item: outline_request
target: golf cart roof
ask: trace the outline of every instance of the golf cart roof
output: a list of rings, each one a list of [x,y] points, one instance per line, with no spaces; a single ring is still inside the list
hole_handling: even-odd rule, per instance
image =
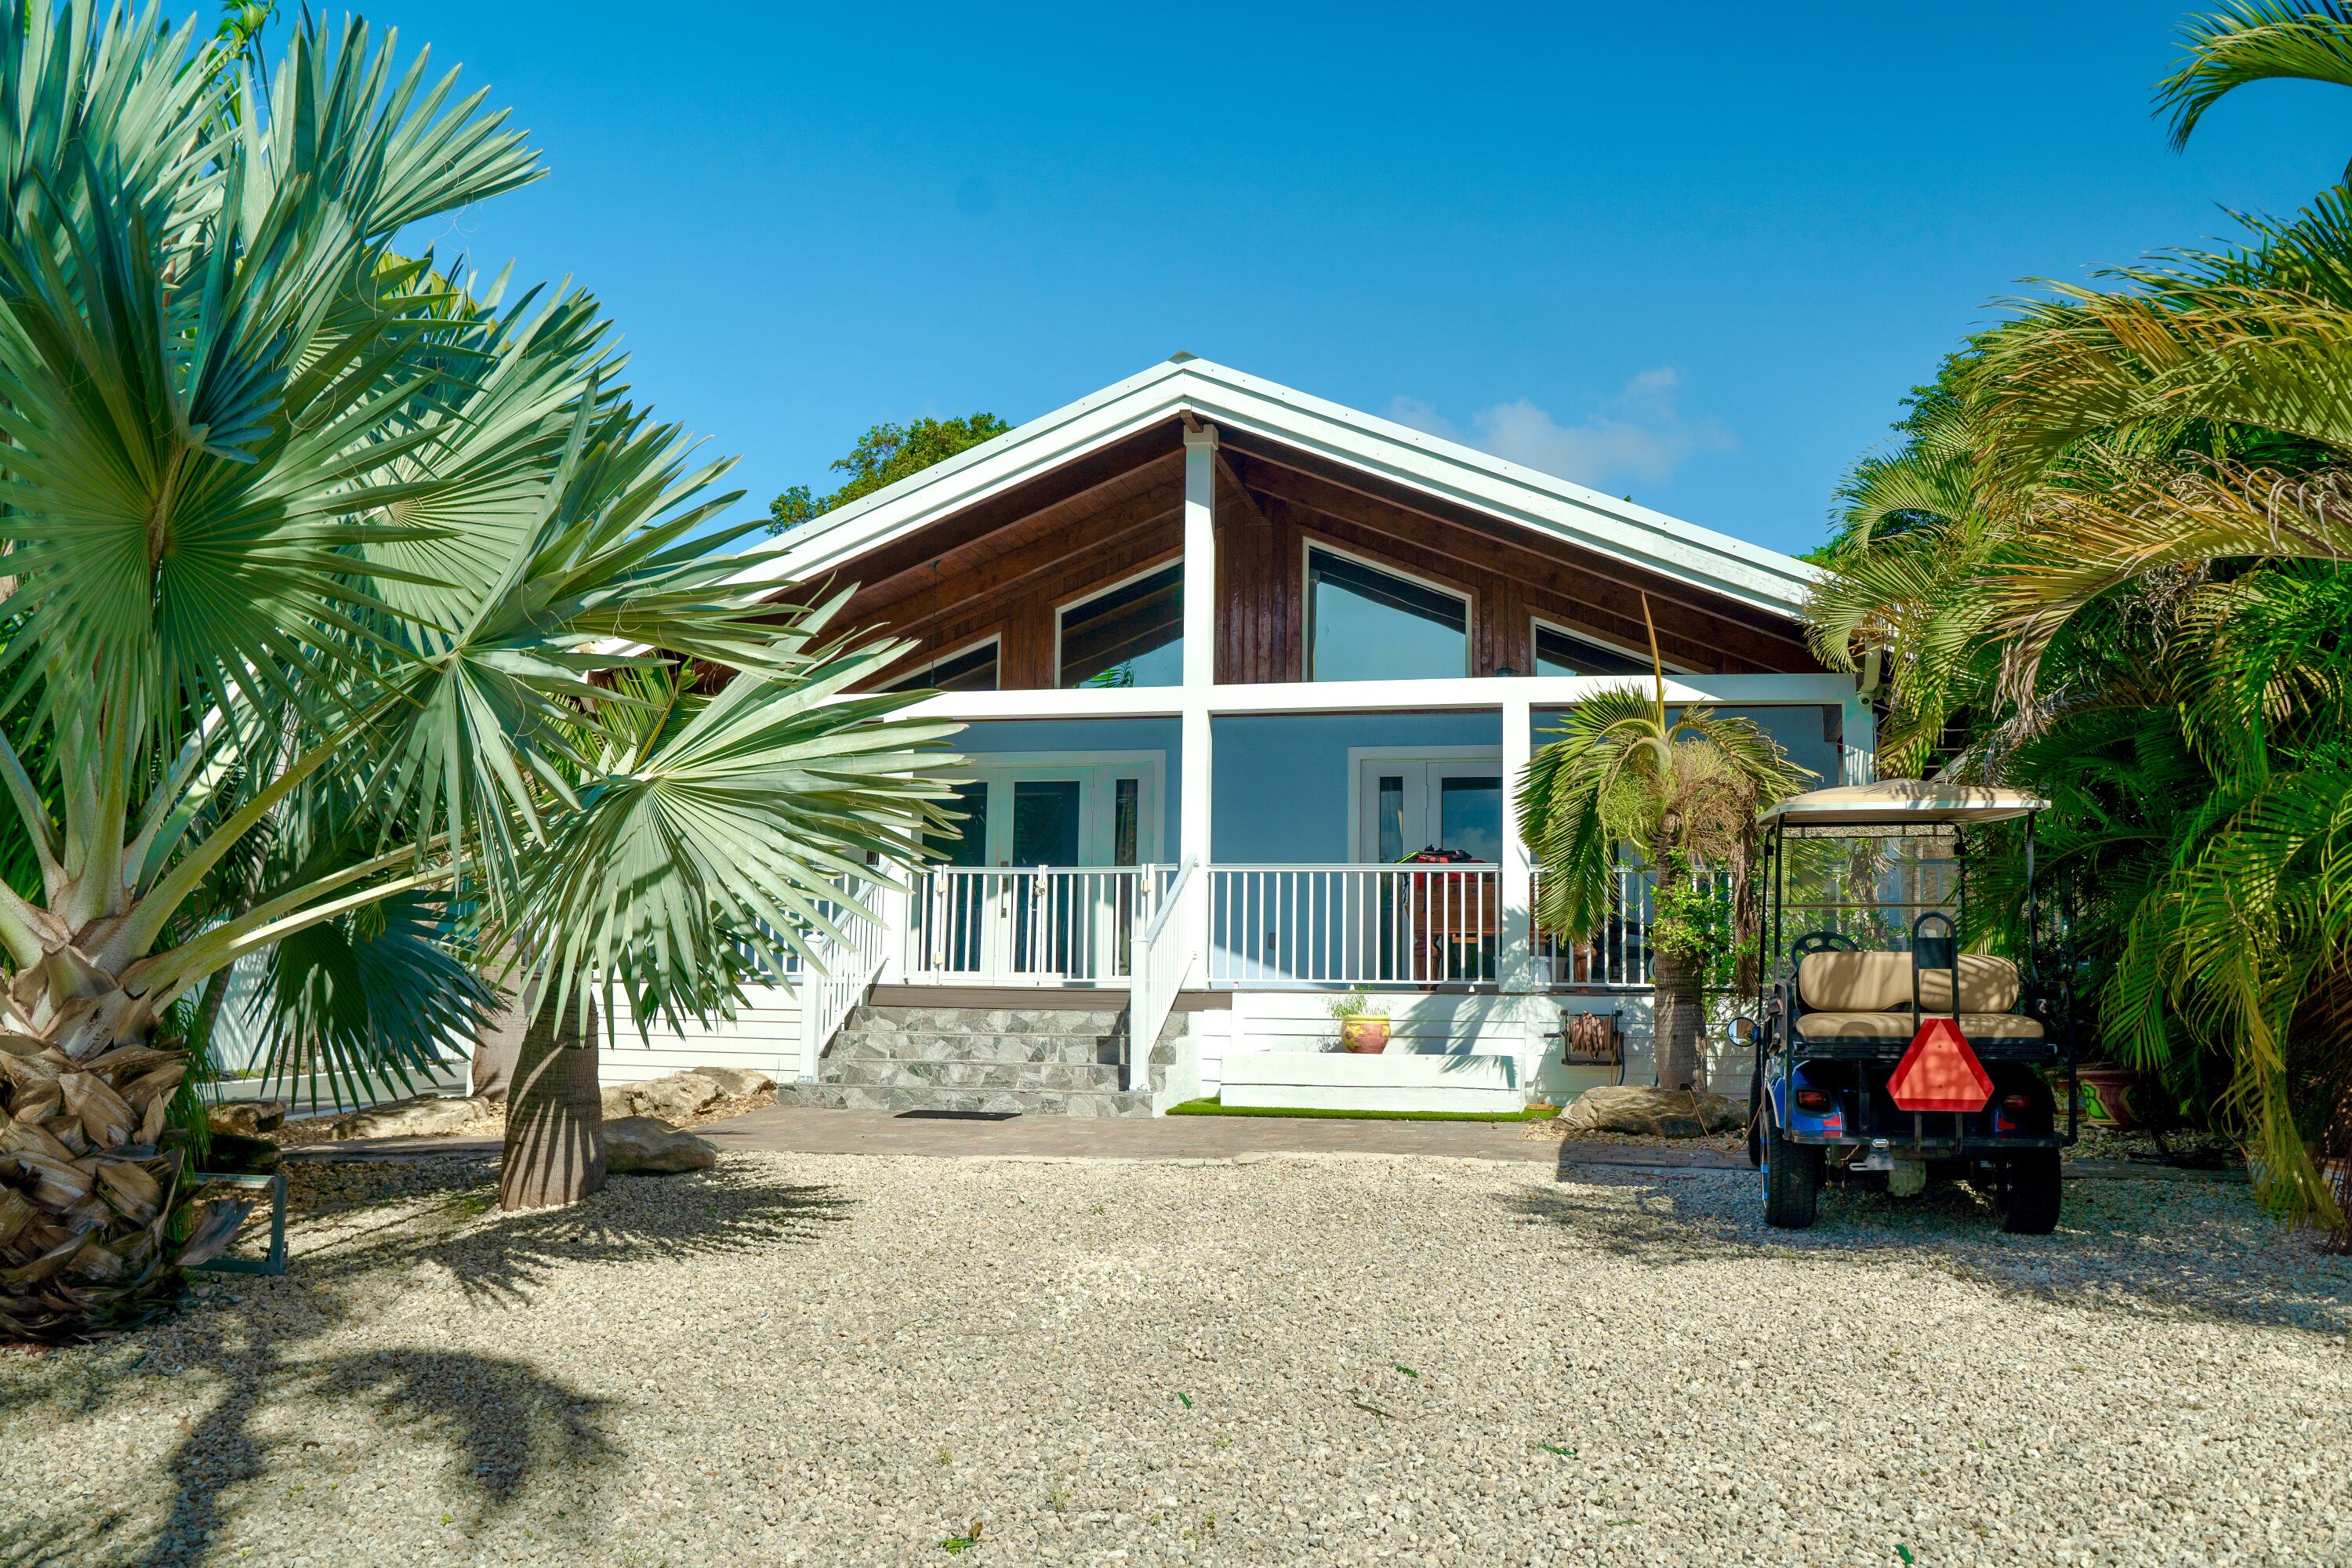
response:
[[[1993,786],[1965,784],[1941,780],[1889,780],[1841,786],[1794,795],[1759,813],[1759,823],[1816,826],[1991,822],[2011,819],[2045,809],[2049,803],[2023,792]]]

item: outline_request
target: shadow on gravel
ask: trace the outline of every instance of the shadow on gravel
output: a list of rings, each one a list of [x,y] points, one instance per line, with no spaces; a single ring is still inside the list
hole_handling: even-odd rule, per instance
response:
[[[245,1486],[303,1484],[317,1489],[349,1473],[343,1455],[309,1473],[299,1467],[321,1440],[263,1429],[275,1401],[297,1399],[364,1408],[372,1430],[398,1434],[402,1447],[440,1451],[445,1470],[475,1496],[470,1525],[478,1528],[530,1497],[535,1486],[611,1468],[617,1457],[599,1428],[607,1404],[525,1359],[404,1346],[319,1354],[307,1345],[366,1296],[421,1266],[447,1269],[473,1302],[526,1306],[563,1265],[672,1261],[809,1242],[852,1206],[828,1188],[789,1185],[723,1170],[683,1177],[616,1177],[606,1192],[573,1207],[507,1215],[495,1209],[495,1161],[473,1157],[362,1167],[289,1163],[289,1269],[278,1279],[207,1277],[192,1290],[190,1310],[152,1328],[8,1366],[0,1381],[0,1413],[44,1401],[92,1414],[129,1394],[153,1403],[155,1422],[176,1420],[182,1434],[164,1466],[171,1485],[168,1520],[156,1534],[113,1509],[54,1511],[60,1500],[10,1495],[0,1508],[0,1568],[206,1563],[235,1559],[219,1543]],[[595,1539],[601,1521],[569,1491],[560,1520],[584,1544]],[[210,1404],[194,1420],[165,1413],[194,1400]],[[369,1506],[356,1496],[320,1505],[339,1511]],[[328,1224],[343,1234],[305,1246]]]
[[[572,1206],[508,1214],[496,1210],[494,1163],[472,1158],[421,1163],[403,1191],[380,1205],[389,1211],[383,1224],[296,1254],[288,1270],[330,1285],[383,1268],[425,1264],[447,1269],[469,1299],[524,1306],[562,1266],[654,1259],[682,1264],[698,1257],[735,1254],[814,1240],[826,1225],[847,1219],[851,1205],[834,1189],[739,1177],[723,1171],[681,1177],[614,1176],[605,1192]],[[357,1205],[329,1199],[289,1213],[289,1235],[303,1218],[351,1214]],[[430,1200],[422,1215],[408,1205],[419,1194]]]
[[[2002,1232],[1989,1205],[1962,1185],[1940,1184],[1908,1201],[1833,1188],[1823,1191],[1817,1225],[1805,1231],[1777,1231],[1764,1225],[1752,1173],[1610,1173],[1584,1167],[1563,1178],[1564,1185],[1508,1199],[1519,1213],[1562,1226],[1578,1241],[1654,1268],[1746,1258],[1795,1259],[1830,1268],[1871,1268],[1898,1260],[1935,1267],[1963,1279],[2085,1310],[2189,1321],[2294,1327],[2333,1335],[2352,1331],[2352,1259],[2326,1255],[2263,1219],[2242,1186],[2187,1181],[2070,1181],[2060,1229],[2049,1237],[2011,1237]]]

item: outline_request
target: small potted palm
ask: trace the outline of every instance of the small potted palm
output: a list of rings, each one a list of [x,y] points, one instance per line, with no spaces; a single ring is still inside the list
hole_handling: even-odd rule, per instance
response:
[[[1380,1054],[1385,1050],[1390,1037],[1390,1019],[1384,1011],[1375,1011],[1371,999],[1360,990],[1353,990],[1331,1002],[1328,1013],[1340,1025],[1340,1042],[1343,1049],[1355,1054]]]

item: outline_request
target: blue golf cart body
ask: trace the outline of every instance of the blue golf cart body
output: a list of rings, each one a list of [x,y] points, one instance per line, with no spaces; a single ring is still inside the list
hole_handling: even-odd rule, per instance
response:
[[[2060,1207],[2060,1151],[2077,1139],[2076,1058],[2069,996],[2043,984],[2035,960],[2042,925],[2033,890],[2032,817],[2045,803],[2015,792],[1934,782],[1890,781],[1800,795],[1760,814],[1767,858],[1766,970],[1757,1016],[1734,1022],[1733,1038],[1755,1047],[1748,1147],[1769,1224],[1789,1229],[1811,1225],[1824,1184],[1864,1186],[1911,1196],[1935,1180],[1963,1179],[1990,1198],[2007,1230],[2037,1235],[2055,1227]],[[1960,952],[1958,923],[1966,883],[1958,874],[1969,828],[2023,818],[2026,952],[2020,957]],[[1924,1022],[1933,1017],[1951,1018],[1990,1084],[1980,1107],[1969,1110],[1903,1110],[1889,1084]]]

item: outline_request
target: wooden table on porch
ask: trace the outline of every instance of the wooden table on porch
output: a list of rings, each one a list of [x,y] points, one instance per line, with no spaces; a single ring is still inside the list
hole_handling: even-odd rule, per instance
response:
[[[1412,868],[1403,889],[1412,942],[1407,957],[1415,972],[1402,978],[1417,984],[1490,980],[1489,946],[1499,938],[1499,889],[1496,879],[1487,872],[1434,864]],[[1466,963],[1460,960],[1459,948],[1470,943],[1473,955]]]

